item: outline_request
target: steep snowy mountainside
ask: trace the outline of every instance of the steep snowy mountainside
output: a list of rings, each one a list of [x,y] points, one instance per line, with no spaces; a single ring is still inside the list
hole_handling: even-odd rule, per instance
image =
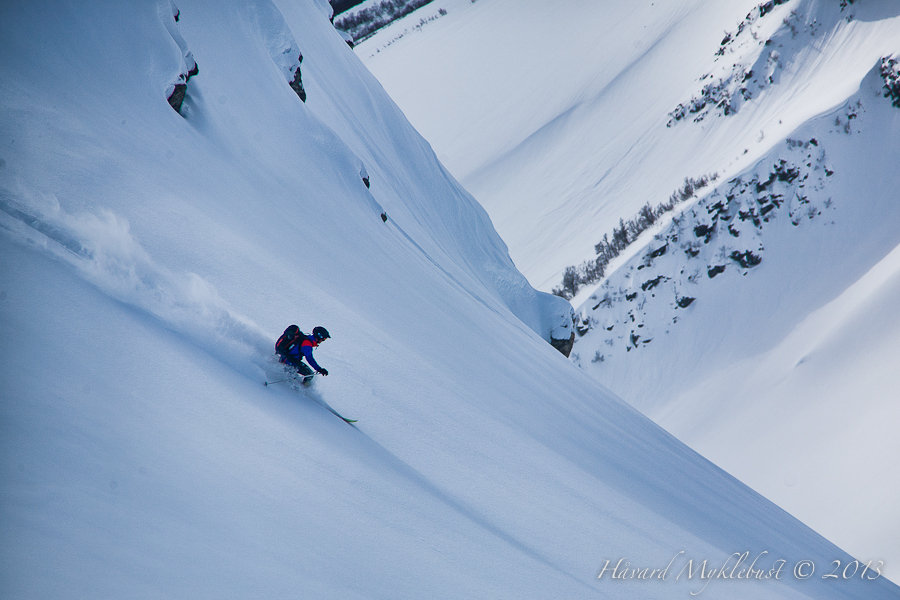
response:
[[[579,329],[610,351],[597,357],[597,362],[652,346],[651,338],[665,339],[668,334],[684,329],[689,336],[709,333],[709,328],[680,324],[704,303],[717,310],[764,319],[738,319],[721,327],[741,347],[727,346],[738,353],[763,350],[808,313],[839,295],[900,243],[894,226],[900,216],[891,192],[898,180],[893,165],[898,155],[893,143],[900,115],[883,96],[883,83],[876,65],[861,90],[834,111],[808,123],[752,168],[721,184],[665,221],[629,262],[611,273],[580,307]],[[659,381],[676,388],[695,380],[684,364],[669,360]],[[715,361],[715,367],[734,358],[721,353],[721,347],[711,343],[685,355]],[[648,389],[633,400],[649,409],[657,395]],[[625,379],[629,378],[617,368],[608,377]],[[704,293],[714,293],[714,302],[705,301]],[[763,293],[767,290],[782,290],[779,294]],[[766,276],[774,278],[763,283],[757,282]]]
[[[703,587],[708,598],[894,598],[898,589],[873,569],[839,585],[791,577],[721,582],[695,574],[675,580],[618,582],[601,576],[604,562],[624,557],[654,567],[723,565],[737,552],[758,554],[766,565],[853,563],[851,556],[688,448],[581,372],[536,334],[568,304],[532,289],[514,267],[485,213],[455,181],[330,25],[322,2],[203,2],[178,2],[7,3],[0,10],[0,323],[5,346],[0,367],[0,512],[3,518],[0,583],[3,597],[71,598],[551,598],[675,598]],[[272,370],[272,342],[290,322],[327,326],[333,335],[315,354],[330,373],[305,392],[261,383]],[[360,420],[353,428],[323,409],[322,402]],[[181,103],[170,99],[183,83]]]
[[[873,64],[860,89],[838,107],[804,125],[750,169],[721,184],[665,223],[628,263],[611,273],[580,307],[575,356],[587,370],[682,439],[832,539],[837,539],[858,554],[884,557],[892,564],[899,561],[900,488],[892,478],[884,476],[882,458],[900,453],[896,436],[883,425],[900,417],[892,377],[898,356],[895,276],[900,208],[897,203],[900,113],[888,95],[893,75],[889,59]]]
[[[493,294],[497,295],[522,320],[546,339],[566,340],[570,337],[569,308],[547,294],[535,291],[512,265],[505,243],[499,238],[483,208],[458,184],[437,159],[427,142],[414,130],[406,125],[406,119],[393,102],[378,101],[382,90],[366,71],[360,69],[358,59],[341,45],[342,39],[325,30],[321,40],[310,39],[327,46],[348,70],[353,69],[354,78],[334,77],[329,61],[311,61],[308,68],[311,90],[318,91],[309,101],[310,110],[340,136],[362,163],[360,168],[371,183],[371,193],[391,220],[403,224],[402,235],[412,237],[430,261],[448,253],[452,265],[463,265],[466,274],[447,273],[452,277],[474,277]],[[284,2],[281,9],[288,18],[303,18],[296,3]],[[375,138],[371,132],[359,129],[360,120],[372,126],[380,137]],[[459,244],[460,233],[463,239],[478,239],[480,244]],[[417,161],[410,161],[406,155],[410,148],[416,149]],[[435,200],[437,193],[448,194],[446,201]],[[419,175],[423,172],[432,175],[426,179]],[[327,97],[330,102],[319,102],[321,97]],[[401,128],[393,125],[399,121],[405,125]],[[370,96],[369,101],[358,101]]]
[[[663,217],[610,264],[602,288],[586,285],[575,299],[586,334],[574,351],[585,370],[702,452],[822,532],[860,554],[899,563],[895,482],[883,472],[885,458],[898,454],[894,434],[884,425],[897,419],[890,379],[897,357],[891,276],[897,239],[897,55],[900,50],[900,3],[879,0],[655,3],[639,6],[600,2],[578,5],[579,20],[543,7],[499,1],[447,4],[448,15],[420,31],[374,37],[356,49],[445,161],[490,212],[518,265],[539,288],[558,286],[563,267],[594,259],[593,247],[622,220],[666,201],[686,180],[716,174],[714,183]],[[456,128],[451,125],[470,116],[476,127]]]
[[[517,265],[536,286],[548,290],[557,284],[565,266],[585,259],[598,238],[623,216],[633,214],[640,206],[639,197],[665,198],[687,176],[682,166],[669,170],[671,160],[661,160],[663,137],[673,137],[664,126],[667,116],[708,59],[698,40],[707,40],[706,47],[715,46],[738,12],[743,15],[753,2],[657,2],[653,3],[575,2],[563,9],[550,3],[519,3],[508,0],[472,3],[459,0],[441,3],[449,13],[423,29],[396,39],[409,25],[399,21],[358,46],[355,51],[382,82],[413,123],[434,146],[440,158],[491,214]],[[638,181],[625,181],[637,169],[654,175]],[[699,175],[705,164],[691,168],[688,175]]]
[[[591,258],[593,246],[623,218],[635,216],[644,203],[661,203],[687,179],[715,173],[726,180],[753,164],[808,119],[845,101],[878,58],[891,54],[898,31],[895,2],[859,1],[842,8],[839,2],[694,1],[629,4],[610,2],[577,3],[564,12],[546,3],[480,2],[444,3],[449,15],[399,40],[389,29],[358,46],[358,53],[453,172],[488,210],[519,268],[539,288],[548,290],[559,284],[565,268]],[[682,122],[666,127],[675,112],[704,97],[704,89],[727,79],[723,92],[740,94],[741,84],[754,94],[727,118],[686,128]],[[757,83],[741,78],[752,69]],[[469,129],[453,126],[460,121],[474,123]],[[769,4],[773,7],[759,18],[760,7]],[[718,55],[727,34],[733,38]],[[768,64],[776,48],[781,58]],[[766,83],[771,68],[774,84]]]
[[[245,201],[211,215],[211,221],[223,229],[265,231],[274,217],[309,232],[341,222],[381,224],[378,216],[386,209],[390,226],[415,240],[426,257],[442,264],[450,276],[509,303],[529,325],[545,334],[565,306],[532,291],[513,267],[503,245],[480,206],[446,174],[425,143],[411,128],[393,126],[404,117],[392,104],[365,100],[375,84],[330,28],[308,31],[303,66],[309,101],[301,104],[282,76],[281,55],[303,49],[274,4],[256,3],[240,7],[225,6],[222,13],[238,22],[248,42],[216,49],[223,59],[205,68],[199,59],[201,75],[190,82],[184,110],[188,136],[196,144],[176,149],[165,147],[171,136],[183,133],[185,121],[154,102],[180,66],[182,49],[167,31],[144,32],[122,32],[114,29],[128,7],[101,10],[103,21],[112,31],[86,45],[84,54],[123,84],[108,92],[105,103],[125,104],[132,93],[143,101],[114,121],[108,108],[95,100],[97,91],[87,84],[72,64],[60,61],[47,67],[33,96],[13,99],[12,114],[38,107],[52,130],[59,90],[67,89],[72,101],[103,119],[111,134],[126,143],[134,134],[145,135],[141,118],[150,113],[170,127],[137,149],[151,173],[155,158],[163,157],[170,168],[165,182],[149,176],[140,181],[129,171],[108,171],[100,184],[111,198],[107,207],[135,228],[143,227],[141,218],[152,212],[181,234],[164,244],[166,252],[180,255],[187,264],[198,249],[194,237],[185,228],[183,196],[242,197]],[[45,150],[15,128],[24,126],[9,120],[9,137],[19,143],[20,161],[42,175],[59,169],[51,166],[58,156],[36,156]],[[212,183],[195,173],[196,147],[227,147],[233,155],[203,166],[220,174],[233,169],[227,162],[238,158],[245,168],[230,180],[207,173]],[[202,20],[181,17],[176,26],[193,53],[218,33],[205,28]],[[309,265],[334,266],[334,252],[318,244],[307,244],[302,250]],[[309,173],[297,169],[296,148],[324,153],[329,159]],[[168,2],[142,8],[140,18],[162,25],[171,12]],[[270,86],[260,86],[257,75],[242,67],[250,59],[265,68]],[[324,182],[339,182],[333,194],[352,199],[345,204],[321,197]],[[73,168],[91,172],[96,156],[71,157]],[[159,51],[135,64],[129,49],[145,46]],[[297,19],[307,18],[305,6],[287,2],[284,14]],[[251,105],[267,108],[254,114],[238,115],[237,96]],[[474,227],[479,243],[458,244],[455,236]],[[84,200],[57,195],[64,213],[69,205],[82,209]],[[364,188],[359,173],[368,160],[373,189]],[[66,25],[59,19],[55,47],[61,55]],[[396,140],[423,151],[400,156]],[[138,192],[154,194],[153,204],[133,202]],[[347,114],[372,125],[363,132],[353,126]],[[269,254],[284,252],[279,236],[273,236]],[[354,77],[340,77],[334,67],[353,68]],[[277,199],[298,198],[287,213]],[[76,142],[81,132],[73,132],[58,151]],[[272,262],[271,281],[278,281],[279,266]],[[327,61],[316,57],[317,48],[327,49]],[[265,198],[262,207],[245,199]],[[449,184],[435,189],[434,181],[447,180]],[[21,52],[37,51],[33,42]],[[278,132],[271,137],[260,134],[269,129]],[[125,49],[120,52],[108,53],[110,47]],[[413,173],[428,173],[430,177],[414,177]],[[325,93],[336,101],[322,102]],[[8,159],[11,172],[17,159]],[[80,25],[81,13],[72,16]]]
[[[872,61],[871,49],[865,49],[855,22],[874,23],[866,35],[878,41],[873,45],[888,48],[896,26],[890,20],[898,15],[886,2],[823,2],[816,0],[773,0],[754,7],[734,29],[726,32],[715,53],[712,68],[699,78],[704,88],[690,100],[677,106],[670,114],[669,126],[682,119],[699,122],[712,113],[732,116],[748,104],[764,107],[764,124],[774,125],[774,116],[803,110],[806,114],[815,115],[831,108],[855,92],[861,74],[865,73]],[[791,95],[777,94],[777,87],[793,90]]]

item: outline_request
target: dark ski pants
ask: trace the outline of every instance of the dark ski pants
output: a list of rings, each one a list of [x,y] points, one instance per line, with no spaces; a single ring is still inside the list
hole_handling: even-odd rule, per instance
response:
[[[303,361],[290,356],[285,356],[282,361],[284,363],[294,367],[303,378],[303,383],[308,385],[312,381],[312,377],[314,374],[313,370],[305,363]]]

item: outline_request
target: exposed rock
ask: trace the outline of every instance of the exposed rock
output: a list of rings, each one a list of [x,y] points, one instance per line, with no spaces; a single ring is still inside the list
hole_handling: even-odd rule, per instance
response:
[[[566,357],[569,357],[573,348],[575,339],[575,333],[573,331],[568,339],[557,339],[551,336],[550,341],[551,345]]]
[[[742,268],[751,268],[761,263],[762,258],[754,254],[749,250],[742,252],[735,250],[728,256],[733,260],[739,264]]]
[[[677,306],[681,308],[685,308],[692,304],[695,300],[695,298],[686,296],[678,298],[677,302]]]
[[[300,53],[298,60],[298,65],[294,71],[294,77],[289,83],[290,86],[301,100],[301,101],[305,102],[307,97],[305,90],[302,83],[300,63],[302,63],[303,57]]]
[[[173,109],[180,114],[183,102],[186,94],[187,86],[185,83],[179,83],[174,85],[174,89],[167,99],[168,102]]]
[[[370,177],[364,165],[361,165],[359,175],[364,184],[366,188],[370,188]]]
[[[880,72],[884,83],[884,97],[891,99],[893,107],[900,108],[900,61],[890,57],[881,58]]]
[[[712,279],[726,270],[726,265],[714,265],[716,266],[709,267],[707,273],[709,278]]]
[[[187,92],[187,85],[190,79],[199,73],[199,67],[180,32],[177,24],[180,20],[180,10],[171,2],[168,9],[172,19],[171,21],[165,16],[166,12],[163,8],[160,16],[164,25],[182,53],[182,62],[179,75],[174,83],[170,84],[167,96],[168,103],[177,113],[182,114],[183,105]]]

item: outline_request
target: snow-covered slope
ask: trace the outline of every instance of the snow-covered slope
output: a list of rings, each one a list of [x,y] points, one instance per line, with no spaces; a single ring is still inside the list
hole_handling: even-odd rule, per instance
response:
[[[885,86],[897,89],[900,30],[900,3],[876,0],[735,2],[581,3],[567,7],[497,1],[447,4],[448,15],[419,32],[374,38],[356,49],[447,163],[488,209],[521,269],[540,287],[559,286],[563,267],[594,259],[593,247],[623,219],[635,218],[642,206],[662,204],[689,179],[715,175],[716,181],[665,215],[608,265],[603,286],[585,285],[574,300],[585,336],[576,341],[573,357],[586,370],[685,441],[817,529],[860,554],[900,562],[900,490],[885,465],[900,450],[891,427],[898,417],[893,375],[899,355],[894,289],[900,153],[897,96],[885,97]],[[458,121],[479,123],[470,129],[452,126]]]
[[[880,458],[900,454],[900,444],[890,425],[900,419],[893,374],[900,352],[895,285],[900,214],[896,198],[900,112],[881,96],[883,82],[874,69],[859,92],[842,106],[803,127],[756,166],[720,186],[670,221],[628,262],[609,276],[578,311],[584,337],[575,343],[577,360],[589,371],[691,445],[822,532],[851,546],[856,552],[898,560],[900,489]]]
[[[537,287],[549,290],[559,282],[563,269],[588,257],[595,243],[623,216],[633,215],[647,198],[665,199],[688,176],[698,176],[709,167],[709,159],[674,165],[671,156],[697,147],[697,137],[659,127],[709,61],[709,48],[718,44],[723,31],[733,26],[736,14],[744,14],[754,1],[705,2],[701,1],[631,3],[578,1],[561,7],[547,2],[446,0],[447,15],[395,41],[405,22],[415,23],[428,7],[363,42],[356,50],[415,125],[435,147],[439,157],[491,214],[517,265]]]
[[[444,0],[448,14],[416,31],[411,27],[430,11],[427,7],[362,43],[356,50],[455,175],[488,210],[519,268],[542,290],[558,285],[565,266],[578,264],[592,255],[593,246],[623,218],[634,216],[645,202],[662,203],[686,178],[714,174],[729,178],[756,162],[806,120],[845,101],[879,58],[897,51],[896,2],[884,0],[859,0],[842,9],[841,2],[771,2],[774,9],[737,30],[763,2],[752,0],[626,3],[580,1],[560,7],[550,3]],[[666,126],[678,108],[701,96],[702,87],[728,79],[739,90],[733,71],[739,65],[762,81],[771,69],[779,85],[749,82],[750,89],[764,97],[745,103],[733,118],[703,127]],[[764,44],[778,30],[801,53],[800,60],[769,63],[773,48]],[[816,12],[825,11],[828,23],[807,28],[804,21],[824,18]],[[721,56],[716,54],[725,35],[735,37]]]
[[[3,339],[1,426],[2,596],[16,598],[241,598],[680,597],[699,589],[709,598],[892,598],[898,593],[874,564],[848,581],[795,578],[794,565],[854,564],[848,555],[678,442],[575,368],[543,339],[564,313],[565,302],[533,290],[515,269],[484,212],[450,175],[332,28],[319,2],[206,2],[170,2],[4,5],[0,17],[2,108],[0,123],[0,329]],[[333,336],[316,354],[331,373],[307,393],[262,386],[274,337],[290,322],[327,325]],[[710,580],[709,567],[731,569],[742,551],[759,557],[756,568],[785,567],[767,579]],[[644,568],[673,566],[664,581],[614,582],[603,564],[621,558]],[[356,429],[321,408],[320,401],[361,420]],[[180,115],[166,99],[181,84],[187,85]],[[299,98],[298,65],[306,100]]]

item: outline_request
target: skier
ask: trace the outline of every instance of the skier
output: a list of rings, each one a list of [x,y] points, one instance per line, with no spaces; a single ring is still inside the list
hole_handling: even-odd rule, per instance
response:
[[[324,376],[328,376],[328,371],[320,366],[313,356],[312,350],[317,347],[326,339],[330,338],[329,332],[322,326],[315,327],[311,335],[306,335],[295,325],[290,325],[276,343],[276,351],[280,357],[280,362],[296,367],[298,373],[304,376],[304,383],[311,382],[314,371]],[[308,367],[303,361],[304,357],[309,364]]]

